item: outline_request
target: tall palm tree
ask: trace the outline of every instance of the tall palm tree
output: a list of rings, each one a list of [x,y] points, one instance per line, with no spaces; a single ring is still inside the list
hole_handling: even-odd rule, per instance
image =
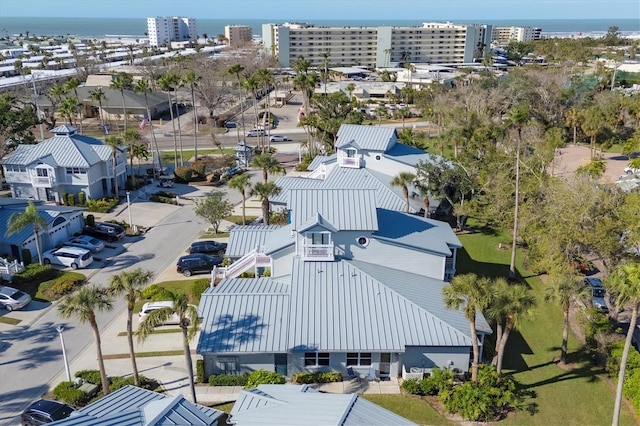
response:
[[[530,317],[535,306],[536,300],[530,289],[523,285],[516,284],[511,285],[503,278],[501,277],[494,280],[491,286],[492,297],[487,312],[490,317],[496,321],[496,344],[497,350],[496,369],[498,374],[501,374],[503,359],[507,341],[512,330],[517,329],[523,317]]]
[[[268,182],[264,183],[258,182],[253,187],[250,192],[250,196],[259,198],[261,202],[262,214],[263,220],[263,224],[269,225],[270,219],[269,217],[270,213],[270,203],[269,199],[274,196],[279,194],[282,189],[272,182]]]
[[[392,186],[401,187],[402,189],[406,205],[405,210],[408,214],[410,209],[409,199],[409,195],[408,186],[413,184],[416,179],[416,175],[412,173],[408,172],[401,172],[393,178],[390,183]]]
[[[246,226],[246,216],[245,211],[247,190],[251,188],[250,175],[248,174],[243,174],[235,176],[228,181],[228,187],[235,190],[239,191],[242,197],[242,224]]]
[[[56,123],[55,113],[58,105],[63,102],[63,97],[66,93],[65,87],[59,84],[55,84],[49,89],[48,93],[51,101],[52,106],[51,113],[51,124],[54,128]]]
[[[243,66],[239,64],[235,64],[228,69],[228,73],[232,75],[236,76],[238,83],[238,92],[239,102],[241,114],[242,127],[243,137],[245,132],[244,113],[244,105],[242,93],[242,87],[241,74],[244,70]],[[238,131],[238,144],[240,141],[240,136]]]
[[[133,157],[139,160],[138,161],[137,175],[140,175],[141,159],[147,160],[149,158],[150,154],[149,150],[145,144],[137,144],[134,146],[133,153]]]
[[[68,120],[69,124],[73,126],[73,118],[77,115],[78,109],[78,104],[76,99],[72,97],[65,97],[62,102],[59,106],[59,111],[60,115]]]
[[[545,291],[544,301],[556,301],[560,304],[564,317],[560,360],[565,364],[568,348],[568,341],[570,325],[570,312],[571,300],[579,294],[583,287],[574,274],[565,273],[552,276],[549,287]]]
[[[196,100],[195,93],[195,89],[197,86],[197,84],[200,79],[193,70],[188,70],[185,74],[182,79],[183,83],[189,87],[190,89],[192,101],[194,121],[194,156],[197,162],[198,156],[198,143],[197,139],[198,127],[198,120]]]
[[[268,153],[265,153],[254,156],[251,160],[251,167],[262,168],[263,181],[265,185],[268,181],[268,177],[269,173],[276,174],[274,173],[285,175],[286,171],[280,164],[274,156]]]
[[[346,90],[348,91],[349,95],[349,103],[352,104],[353,102],[353,92],[356,88],[356,85],[353,83],[349,83],[348,85],[347,83]]]
[[[134,91],[137,93],[142,93],[144,96],[147,115],[152,140],[156,153],[158,159],[159,165],[160,170],[162,170],[162,162],[160,153],[153,126],[153,122],[150,113],[147,93],[151,92],[151,89],[149,81],[145,79],[142,79],[137,81],[134,87]],[[154,165],[154,176],[155,174],[155,163]]]
[[[101,346],[100,332],[96,320],[96,311],[109,311],[113,309],[113,301],[104,289],[96,285],[90,285],[81,287],[72,293],[64,297],[58,308],[60,315],[64,318],[76,317],[82,323],[89,323],[93,333],[95,342],[98,362],[103,392],[105,395],[109,393],[109,381],[105,369]]]
[[[132,321],[135,304],[137,300],[141,298],[142,290],[153,280],[153,272],[144,270],[139,267],[131,271],[124,271],[118,274],[111,276],[108,289],[109,294],[115,296],[124,295],[124,299],[127,304],[127,335],[135,385],[139,386],[139,374],[136,361],[133,339]]]
[[[122,141],[124,144],[129,146],[130,168],[131,177],[133,178],[134,173],[133,172],[133,162],[135,146],[139,144],[142,139],[141,135],[137,129],[131,128],[121,134]]]
[[[633,335],[636,328],[637,319],[640,309],[640,263],[631,262],[627,264],[619,265],[614,271],[606,285],[608,290],[617,295],[616,300],[616,306],[620,307],[631,304],[632,309],[631,318],[620,363],[620,367],[617,385],[612,424],[614,426],[618,426],[622,398],[622,394],[626,370],[627,361]]]
[[[105,99],[105,94],[101,87],[97,87],[89,93],[91,99],[98,102],[99,106],[99,116],[103,130],[105,125],[102,113],[102,99]]]
[[[173,90],[175,79],[172,74],[166,74],[158,78],[158,83],[161,89],[167,93],[169,102],[170,116],[172,124],[173,131],[174,147],[174,167],[177,168],[178,166],[178,153],[176,131],[173,110],[173,104],[171,95],[171,91]]]
[[[47,221],[39,214],[35,204],[31,201],[29,201],[24,213],[15,212],[8,218],[6,235],[8,236],[17,233],[27,226],[32,226],[34,234],[37,253],[38,255],[39,263],[42,264],[42,250],[40,244],[40,239],[39,232],[47,228]]]
[[[192,362],[189,344],[197,332],[198,322],[198,316],[197,307],[189,304],[187,299],[187,295],[175,293],[167,290],[167,298],[173,302],[173,309],[169,308],[163,308],[155,310],[147,315],[141,323],[138,329],[138,341],[144,341],[152,333],[155,327],[162,324],[172,316],[174,312],[178,316],[180,324],[179,325],[182,331],[183,343],[187,372],[189,376],[193,403],[197,403],[195,391],[195,386]]]
[[[116,199],[120,199],[119,198],[118,178],[117,174],[117,153],[122,141],[120,137],[115,135],[107,135],[105,139],[105,144],[111,147],[112,153],[112,163],[113,181],[114,195]]]
[[[83,121],[82,104],[80,99],[78,95],[77,88],[80,86],[81,82],[78,78],[73,77],[68,80],[65,84],[65,88],[68,92],[73,91],[77,105],[77,109],[79,109],[80,133],[83,133]]]
[[[472,367],[472,381],[476,383],[478,375],[479,355],[479,348],[476,330],[476,316],[478,312],[482,312],[487,306],[490,298],[489,286],[490,282],[488,278],[481,278],[471,272],[470,274],[456,275],[451,282],[443,288],[444,301],[447,308],[457,310],[462,307],[465,316],[469,322],[470,328],[470,337],[472,341],[473,356]]]
[[[120,73],[114,77],[110,85],[111,89],[120,91],[122,99],[123,106],[124,124],[124,131],[126,131],[128,122],[126,107],[126,101],[124,91],[130,88],[132,83],[132,76],[127,73]]]
[[[580,125],[582,118],[582,112],[574,107],[565,112],[565,124],[572,128],[573,136],[573,144],[576,145],[577,133],[577,129]]]
[[[251,97],[254,111],[254,115],[255,119],[253,126],[254,128],[258,128],[258,119],[259,115],[258,110],[258,98],[259,94],[260,84],[255,74],[249,76],[244,79],[242,83],[243,87],[247,93],[251,93]],[[265,153],[264,140],[263,135],[260,135],[259,138],[262,152]]]
[[[270,118],[271,120],[270,107],[270,95],[271,89],[275,82],[274,77],[268,69],[259,69],[256,74],[258,81],[263,85],[263,89],[266,93],[266,116],[264,120],[264,127],[266,130],[266,138],[268,145],[268,152],[270,149],[270,135],[271,125]]]
[[[516,247],[517,243],[518,231],[519,202],[520,178],[520,156],[522,137],[522,129],[529,123],[530,113],[530,108],[526,105],[519,105],[509,111],[509,115],[505,124],[509,128],[515,128],[517,136],[515,178],[514,215],[511,257],[508,278],[515,278],[515,273]]]

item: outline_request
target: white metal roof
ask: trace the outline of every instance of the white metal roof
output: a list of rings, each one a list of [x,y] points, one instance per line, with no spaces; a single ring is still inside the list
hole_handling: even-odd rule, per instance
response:
[[[350,143],[354,142],[365,151],[378,151],[385,152],[391,148],[397,141],[397,136],[396,129],[392,127],[370,126],[347,124],[342,124],[339,129],[337,135],[337,141],[336,146],[339,148]]]
[[[229,242],[226,252],[226,256],[233,258],[239,258],[253,250],[261,247],[265,245],[268,234],[275,230],[280,228],[282,226],[276,225],[248,225],[244,226],[235,226],[230,234]]]

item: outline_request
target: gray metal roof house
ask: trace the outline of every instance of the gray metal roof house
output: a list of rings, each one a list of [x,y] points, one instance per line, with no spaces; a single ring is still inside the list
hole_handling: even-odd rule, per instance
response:
[[[298,425],[354,426],[358,425],[381,426],[406,426],[416,424],[362,398],[356,394],[330,394],[318,392],[306,385],[260,385],[256,388],[241,391],[232,409],[228,423],[239,426]]]
[[[168,396],[133,386],[128,385],[113,392],[75,412],[68,418],[50,424],[60,426],[151,426],[174,425],[214,426],[224,414],[217,410],[191,403],[181,395],[175,396]]]
[[[95,138],[77,134],[75,126],[61,125],[51,130],[54,136],[34,145],[19,144],[15,151],[1,162],[5,178],[11,189],[13,198],[29,199],[56,202],[62,202],[64,193],[75,194],[84,192],[87,199],[97,199],[112,195],[114,179],[118,180],[119,186],[123,189],[126,177],[126,151],[119,147],[116,152],[116,168],[114,177],[112,148]]]

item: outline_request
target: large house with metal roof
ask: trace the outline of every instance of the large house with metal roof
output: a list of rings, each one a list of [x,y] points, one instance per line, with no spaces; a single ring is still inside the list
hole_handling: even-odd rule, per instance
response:
[[[296,425],[307,424],[340,426],[359,425],[380,425],[409,426],[416,424],[355,394],[330,394],[317,391],[306,385],[266,385],[262,384],[255,388],[241,391],[232,409],[227,423],[235,426]]]
[[[74,126],[62,125],[51,130],[54,136],[34,145],[19,144],[13,153],[2,161],[5,179],[10,187],[13,198],[38,200],[63,203],[63,194],[77,194],[84,191],[87,199],[99,199],[113,194],[115,179],[117,179],[119,187],[123,188],[126,178],[126,150],[120,147],[116,149],[116,168],[114,177],[112,148],[95,138],[77,134]]]
[[[442,290],[455,273],[456,253],[462,246],[449,224],[405,212],[405,201],[383,184],[376,174],[385,176],[407,171],[420,160],[428,161],[430,155],[399,146],[394,129],[379,128],[369,133],[367,126],[343,127],[338,134],[338,154],[319,163],[320,177],[301,179],[288,187],[279,201],[288,212],[289,224],[282,226],[241,226],[232,228],[227,253],[236,262],[219,273],[225,278],[202,295],[199,308],[203,321],[197,352],[203,356],[206,374],[240,374],[257,369],[274,370],[287,376],[306,371],[337,371],[347,376],[350,370],[382,378],[417,377],[435,367],[468,371],[472,339],[477,339],[481,347],[491,328],[480,314],[477,319],[477,336],[471,336],[468,323],[462,311],[445,309]],[[257,278],[237,278],[247,270],[255,270]]]
[[[218,425],[224,413],[214,409],[191,403],[181,395],[169,396],[130,385],[127,385],[74,412],[70,417],[50,424],[60,426],[85,426],[104,425],[137,426],[184,425],[203,426],[211,426]]]

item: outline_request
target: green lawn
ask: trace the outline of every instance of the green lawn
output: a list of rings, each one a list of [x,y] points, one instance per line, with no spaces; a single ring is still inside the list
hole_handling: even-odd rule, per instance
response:
[[[425,401],[420,398],[415,396],[397,395],[388,395],[364,394],[362,397],[378,405],[391,411],[416,423],[423,425],[437,425],[450,426],[458,424],[443,417],[436,411]]]
[[[606,375],[583,356],[578,341],[571,335],[569,343],[569,357],[575,368],[563,370],[552,361],[558,356],[562,330],[562,312],[557,304],[543,302],[544,285],[540,278],[527,273],[522,266],[522,256],[518,256],[517,269],[519,275],[534,291],[538,299],[538,306],[534,319],[524,322],[518,332],[512,333],[508,342],[504,364],[506,370],[514,372],[516,378],[525,388],[536,392],[537,413],[533,415],[521,412],[500,423],[507,425],[598,425],[611,423],[615,392]],[[458,273],[475,272],[481,275],[493,276],[506,275],[511,251],[498,249],[499,244],[510,240],[506,235],[477,234],[459,235],[465,249],[459,254]],[[629,408],[623,404],[620,425],[636,425],[635,416]]]

